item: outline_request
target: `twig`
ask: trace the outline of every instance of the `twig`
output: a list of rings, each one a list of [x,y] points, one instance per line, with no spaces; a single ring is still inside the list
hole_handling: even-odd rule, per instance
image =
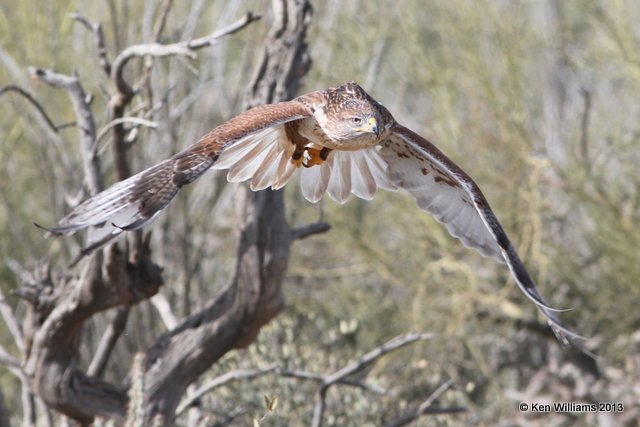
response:
[[[441,385],[430,395],[414,410],[392,421],[385,426],[388,427],[399,427],[407,424],[426,414],[433,414],[456,413],[464,412],[467,410],[462,407],[433,407],[433,403],[445,392],[452,386],[453,380],[449,379]]]
[[[322,426],[324,412],[326,404],[326,394],[330,386],[339,382],[345,378],[358,372],[384,355],[414,342],[421,340],[428,340],[433,338],[433,334],[408,333],[396,337],[384,344],[375,348],[364,355],[359,359],[348,364],[343,368],[332,374],[325,377],[322,384],[318,387],[315,398],[312,426],[317,427]]]
[[[82,16],[76,13],[72,13],[71,17],[75,20],[83,25],[90,31],[93,33],[95,43],[100,65],[107,75],[107,76],[111,76],[111,65],[107,55],[107,52],[104,41],[104,35],[101,23],[92,23]]]
[[[250,378],[254,378],[274,371],[278,368],[274,365],[260,369],[245,369],[230,371],[214,379],[203,386],[197,389],[188,397],[179,404],[175,414],[176,417],[183,413],[187,409],[191,406],[204,395],[208,393],[214,389],[236,380]]]
[[[28,100],[36,109],[43,118],[49,127],[53,132],[58,133],[59,128],[52,121],[38,101],[28,92],[20,87],[16,85],[8,85],[0,88],[0,96],[8,92],[13,91],[18,93]]]
[[[378,394],[387,396],[392,394],[387,390],[379,386],[365,383],[361,381],[352,380],[347,378],[343,378],[337,382],[338,384],[347,385],[359,388],[363,390]],[[303,371],[296,371],[277,369],[276,374],[286,377],[322,382],[326,379],[324,375]]]
[[[446,391],[450,388],[453,383],[453,379],[449,379],[438,387],[418,408],[418,412],[422,413],[422,412],[431,407],[434,402]]]
[[[328,231],[331,229],[331,225],[327,223],[323,222],[318,222],[292,229],[291,232],[291,236],[292,240],[298,240],[306,238],[313,235],[323,233]]]
[[[166,23],[167,18],[173,4],[173,0],[164,0],[160,8],[160,12],[156,21],[154,25],[153,32],[153,40],[157,41],[159,40],[163,30]]]
[[[163,30],[166,24],[167,18],[173,4],[173,0],[163,0],[163,1],[160,7],[160,11],[153,26],[151,41],[154,42],[159,42]],[[144,61],[145,61],[143,75],[141,81],[137,86],[140,87],[145,87],[150,104],[153,104],[153,93],[152,86],[150,83],[151,70],[153,65],[153,57],[147,56]]]
[[[394,351],[414,342],[428,340],[432,339],[434,335],[425,333],[414,333],[412,332],[395,337],[386,343],[380,346],[375,348],[364,355],[358,360],[352,362],[332,375],[327,377],[325,381],[325,385],[330,385],[337,382],[347,376],[354,374],[363,369],[369,364],[375,361],[382,356],[390,352]]]
[[[61,88],[67,91],[72,102],[77,119],[80,132],[80,137],[85,175],[90,194],[95,195],[104,189],[104,182],[99,158],[95,153],[96,131],[94,119],[83,88],[79,80],[76,76],[72,76],[56,73],[51,70],[39,68],[29,67],[29,71],[33,78],[43,82],[53,87]]]

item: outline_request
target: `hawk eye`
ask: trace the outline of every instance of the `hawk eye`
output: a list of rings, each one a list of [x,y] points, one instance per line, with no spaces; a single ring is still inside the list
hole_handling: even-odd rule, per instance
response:
[[[359,117],[352,117],[351,119],[352,123],[356,124],[360,124],[362,121],[363,120]]]

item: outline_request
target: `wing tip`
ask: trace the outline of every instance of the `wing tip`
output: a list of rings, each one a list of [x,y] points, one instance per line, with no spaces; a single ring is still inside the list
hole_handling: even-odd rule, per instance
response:
[[[594,338],[581,335],[571,330],[562,323],[555,316],[551,316],[543,311],[543,313],[547,319],[548,324],[555,336],[562,345],[572,347],[594,360],[597,361],[598,357],[595,353],[588,349],[581,343],[577,341],[589,342],[594,340]]]
[[[47,238],[54,237],[58,237],[63,235],[72,233],[84,227],[73,224],[64,226],[50,227],[45,227],[34,221],[33,225],[39,229],[45,231],[44,237]]]

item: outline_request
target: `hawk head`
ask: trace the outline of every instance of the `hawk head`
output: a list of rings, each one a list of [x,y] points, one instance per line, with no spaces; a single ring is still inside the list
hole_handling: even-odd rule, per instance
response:
[[[355,82],[349,82],[338,87],[329,89],[325,91],[326,102],[322,112],[324,117],[321,124],[326,134],[335,141],[342,141],[346,142],[364,139],[377,141],[382,133],[386,130],[386,124],[379,104],[371,97]]]

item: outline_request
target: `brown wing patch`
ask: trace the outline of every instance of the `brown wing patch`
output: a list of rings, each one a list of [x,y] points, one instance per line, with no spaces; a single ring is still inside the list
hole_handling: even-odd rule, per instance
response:
[[[454,180],[450,177],[447,176],[440,173],[434,177],[434,181],[437,183],[447,185],[451,187],[459,187],[459,184]]]
[[[311,116],[313,112],[309,107],[298,101],[290,101],[273,104],[264,105],[255,107],[231,119],[214,129],[202,138],[204,140],[211,141],[212,146],[215,150],[216,145],[222,144],[224,146],[234,142],[248,135],[269,127],[299,119]]]

